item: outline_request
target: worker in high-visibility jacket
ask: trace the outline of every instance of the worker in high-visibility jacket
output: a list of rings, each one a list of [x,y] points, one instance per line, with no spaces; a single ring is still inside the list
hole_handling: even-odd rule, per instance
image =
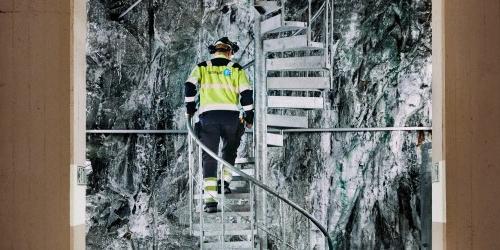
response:
[[[227,37],[223,37],[214,44],[209,46],[210,53],[215,55],[212,59],[198,64],[192,71],[185,85],[185,99],[187,114],[192,116],[197,110],[195,97],[198,93],[199,109],[199,135],[202,142],[214,152],[218,152],[220,139],[222,138],[222,158],[234,166],[238,147],[246,127],[251,129],[253,122],[253,95],[247,74],[240,65],[231,61],[231,56],[239,50],[237,44],[230,41]],[[229,184],[232,177],[230,171],[224,171],[223,178],[224,186],[217,179],[217,161],[203,151],[202,160],[204,183],[204,211],[210,213],[217,212],[217,202],[215,198],[219,192],[230,193]],[[239,116],[241,108],[244,112],[242,117]]]

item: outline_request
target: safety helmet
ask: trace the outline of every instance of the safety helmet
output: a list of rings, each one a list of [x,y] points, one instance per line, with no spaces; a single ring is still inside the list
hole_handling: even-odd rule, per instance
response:
[[[213,54],[218,51],[226,52],[228,51],[232,51],[233,54],[237,53],[237,52],[239,49],[239,47],[236,42],[232,42],[227,38],[229,37],[222,37],[213,44],[208,46],[208,47],[210,54]]]

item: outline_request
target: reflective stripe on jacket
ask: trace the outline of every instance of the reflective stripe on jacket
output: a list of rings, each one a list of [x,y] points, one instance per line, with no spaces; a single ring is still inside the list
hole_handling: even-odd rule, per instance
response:
[[[194,105],[195,97],[199,91],[199,110],[200,114],[209,111],[216,110],[239,111],[238,104],[241,104],[244,111],[253,111],[253,102],[251,86],[247,75],[243,68],[238,64],[231,61],[223,57],[219,56],[208,61],[200,63],[193,69],[186,83],[185,90],[185,99],[186,105]]]

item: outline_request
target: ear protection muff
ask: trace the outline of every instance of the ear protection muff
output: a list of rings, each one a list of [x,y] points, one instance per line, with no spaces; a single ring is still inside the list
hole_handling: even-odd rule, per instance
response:
[[[228,44],[231,48],[233,54],[237,53],[239,51],[239,47],[236,42],[230,42],[226,37],[227,41],[227,42],[225,41],[224,43]],[[214,54],[216,51],[216,46],[213,44],[207,47],[209,51],[210,54]]]
[[[237,53],[239,51],[239,47],[236,42],[232,43],[230,45],[232,49],[233,54]]]
[[[216,52],[216,48],[215,45],[209,45],[208,48],[210,54],[214,54]]]

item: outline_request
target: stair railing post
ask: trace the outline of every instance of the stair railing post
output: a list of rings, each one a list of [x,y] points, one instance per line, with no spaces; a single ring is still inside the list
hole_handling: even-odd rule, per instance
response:
[[[203,180],[202,159],[202,149],[199,145],[198,148],[198,174],[199,182],[198,180],[199,188],[199,207],[200,215],[199,213],[200,220],[200,224],[199,222],[200,228],[200,249],[203,249],[204,236],[204,232],[203,207],[204,198],[203,189],[204,184]]]
[[[333,45],[331,45],[330,58],[330,86],[331,84],[330,89],[333,89],[334,85],[333,80],[333,74],[334,56]],[[332,0],[331,3],[331,18],[330,39],[331,43],[333,43],[334,25],[335,18],[334,13],[334,0]]]
[[[253,183],[249,182],[250,196],[250,213],[251,239],[252,250],[253,249],[255,248],[255,229],[254,231],[256,217],[254,212],[255,210],[254,205],[255,207],[255,192]],[[254,166],[254,174],[255,172],[255,164]]]
[[[285,228],[284,221],[283,206],[283,201],[278,199],[279,203],[279,213],[280,219],[281,237],[281,249],[285,249],[286,248],[285,241]]]
[[[286,5],[286,0],[282,0],[281,7],[281,13],[282,25],[286,24],[285,23],[286,7],[285,9]]]
[[[325,61],[325,65],[329,68],[330,68],[329,55],[330,48],[329,39],[329,15],[328,11],[329,7],[329,0],[327,0],[326,5],[324,10],[325,26],[325,49],[324,53]]]
[[[224,249],[225,235],[225,231],[224,214],[224,210],[225,202],[224,198],[225,194],[224,175],[224,167],[225,166],[221,165],[220,176],[220,192],[221,212],[221,227],[222,225],[221,235],[220,240],[221,238],[221,249]]]
[[[311,20],[312,11],[311,8],[312,4],[312,0],[308,0],[308,21],[307,38],[307,42],[309,45],[312,40],[312,36],[311,31],[312,33],[311,25],[312,27]]]
[[[190,235],[193,235],[193,196],[194,190],[193,185],[193,181],[194,175],[193,177],[194,159],[194,155],[193,142],[191,136],[187,135],[188,143],[188,153],[189,181],[188,183],[189,187],[189,225]]]
[[[254,132],[256,148],[255,149],[255,177],[261,182],[266,183],[267,163],[267,143],[266,139],[267,131],[267,123],[266,119],[267,109],[267,95],[265,59],[265,55],[263,49],[263,42],[261,32],[261,16],[254,10],[255,19],[254,23],[255,49],[254,94],[255,121]],[[265,192],[256,193],[256,203],[257,207],[256,212],[257,219],[259,223],[265,225],[267,224],[266,215],[266,196]],[[257,230],[262,249],[267,249],[267,238],[266,233],[262,230]]]

